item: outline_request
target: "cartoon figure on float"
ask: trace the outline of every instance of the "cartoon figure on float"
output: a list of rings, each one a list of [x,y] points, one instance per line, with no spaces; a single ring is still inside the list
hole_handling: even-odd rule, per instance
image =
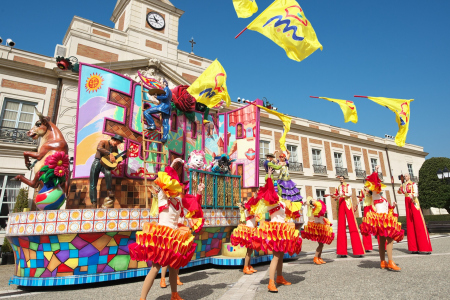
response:
[[[41,143],[37,152],[32,152],[28,151],[24,152],[25,164],[30,171],[34,167],[35,176],[33,180],[30,180],[21,175],[16,176],[13,180],[18,180],[33,188],[37,188],[43,184],[43,188],[39,191],[35,201],[38,209],[45,210],[59,209],[65,202],[69,187],[69,181],[70,175],[69,167],[68,146],[61,132],[49,118],[44,116],[35,108],[35,112],[39,118],[32,129],[28,130],[27,135],[34,140],[41,138]],[[30,158],[36,159],[32,164]],[[64,183],[64,188],[60,187]]]
[[[167,142],[169,131],[169,122],[172,108],[171,104],[172,98],[172,92],[168,86],[168,82],[164,79],[163,84],[164,86],[163,90],[157,88],[149,90],[149,93],[152,97],[153,103],[158,104],[157,106],[149,108],[144,111],[143,115],[146,121],[148,126],[146,130],[152,131],[156,130],[156,126],[152,116],[152,114],[161,114],[162,118],[163,135],[160,141],[163,143]]]

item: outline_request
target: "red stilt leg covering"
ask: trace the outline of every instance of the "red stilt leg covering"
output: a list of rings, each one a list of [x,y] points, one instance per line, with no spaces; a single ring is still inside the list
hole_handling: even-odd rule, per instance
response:
[[[358,229],[354,213],[353,208],[348,209],[344,198],[339,198],[339,213],[338,222],[337,245],[337,255],[347,255],[347,247],[346,224],[346,216],[347,219],[350,235],[352,245],[353,255],[361,255],[365,254],[365,252],[361,237]]]
[[[406,214],[407,224],[407,232],[408,250],[414,252],[432,252],[432,248],[429,235],[426,226],[422,213],[421,209],[415,207],[410,197],[405,197]]]
[[[365,250],[373,250],[372,241],[372,236],[370,235],[363,235],[363,245]],[[364,211],[363,216],[365,217],[367,213],[370,209],[370,207],[368,206],[366,207],[364,207]]]

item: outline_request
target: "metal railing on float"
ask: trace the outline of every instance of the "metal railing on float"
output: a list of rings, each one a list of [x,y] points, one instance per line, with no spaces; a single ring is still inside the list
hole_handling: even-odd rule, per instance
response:
[[[202,208],[216,209],[217,208],[238,208],[237,203],[241,203],[241,176],[237,175],[221,174],[198,170],[193,169],[189,169],[189,186],[190,194],[195,194],[199,183],[199,179],[201,179],[205,185],[205,190],[203,193],[202,202]]]

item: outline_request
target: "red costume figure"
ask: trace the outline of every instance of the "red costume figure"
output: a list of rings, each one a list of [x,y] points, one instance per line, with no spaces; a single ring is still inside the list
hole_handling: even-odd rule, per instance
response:
[[[341,183],[332,196],[335,200],[339,201],[338,231],[337,234],[337,249],[336,254],[345,257],[347,254],[347,246],[346,223],[346,216],[349,229],[353,253],[353,255],[365,255],[365,249],[364,249],[357,225],[356,220],[354,213],[353,208],[351,197],[351,186],[344,182],[345,178],[344,176],[339,176]]]
[[[364,201],[363,217],[366,217],[367,212],[371,210],[371,208],[367,202],[371,201],[371,196],[365,188],[358,197],[359,202]],[[373,249],[372,241],[372,237],[369,233],[369,235],[363,235],[363,239],[362,237],[364,249],[367,251],[372,251]]]
[[[317,241],[319,244],[316,250],[316,253],[313,262],[318,265],[327,263],[321,258],[321,256],[324,244],[330,244],[334,239],[334,235],[333,230],[331,224],[327,218],[323,218],[326,212],[326,205],[323,201],[319,200],[314,200],[310,195],[307,199],[306,203],[308,206],[308,217],[314,216],[314,221],[309,221],[307,225],[305,225],[304,229],[301,233],[302,238],[311,240],[312,241]]]
[[[402,270],[393,262],[393,241],[400,242],[404,236],[404,232],[401,228],[401,223],[398,223],[398,215],[393,213],[396,203],[393,206],[389,205],[388,201],[381,196],[382,188],[385,188],[378,176],[378,165],[374,172],[366,178],[365,186],[370,190],[372,197],[367,199],[370,203],[370,210],[363,219],[361,226],[361,233],[364,235],[375,235],[379,237],[379,246],[380,266],[382,270],[387,268],[394,271],[398,271]],[[387,251],[389,261],[388,262],[384,259]]]
[[[230,240],[231,244],[234,246],[240,245],[242,247],[246,247],[247,251],[244,262],[243,274],[250,275],[257,272],[250,264],[251,255],[254,248],[252,242],[253,237],[256,229],[257,219],[256,221],[255,210],[256,206],[255,206],[258,202],[257,193],[253,193],[253,197],[248,200],[242,204],[239,204],[241,212],[241,221],[246,223],[244,224],[239,224],[237,228],[233,230]]]
[[[301,203],[295,204],[290,201],[281,199],[275,189],[271,177],[273,169],[269,168],[269,173],[265,186],[261,187],[257,194],[259,208],[254,209],[256,214],[267,211],[269,212],[271,221],[267,222],[261,221],[259,227],[255,230],[252,240],[252,247],[256,250],[261,250],[265,252],[272,251],[273,255],[269,270],[269,283],[268,288],[269,292],[278,293],[275,283],[279,285],[291,285],[291,283],[285,280],[282,274],[283,264],[283,259],[285,252],[291,255],[300,253],[302,245],[302,241],[299,231],[295,229],[295,224],[286,222],[286,219],[294,219],[299,217],[299,211],[301,208]],[[274,275],[277,274],[276,281]]]
[[[146,299],[147,295],[153,284],[155,278],[161,267],[169,266],[169,281],[171,286],[172,294],[171,300],[178,300],[182,299],[177,292],[177,277],[179,268],[186,266],[191,260],[197,246],[189,228],[180,223],[180,219],[184,216],[184,210],[189,211],[185,217],[191,219],[191,226],[195,232],[200,231],[204,223],[202,208],[200,204],[201,200],[201,194],[204,188],[204,184],[200,182],[197,192],[197,196],[187,195],[181,196],[183,188],[179,181],[177,173],[172,167],[166,167],[164,172],[158,172],[158,176],[152,189],[153,198],[151,211],[151,215],[155,215],[159,212],[158,223],[151,223],[147,222],[143,224],[143,230],[136,233],[136,243],[130,244],[129,247],[131,259],[141,261],[152,261],[152,266],[144,282],[140,299]]]
[[[408,250],[414,253],[422,252],[429,253],[433,252],[428,231],[423,217],[418,198],[418,189],[417,184],[411,181],[409,174],[405,174],[406,183],[403,183],[397,193],[405,195],[405,200],[407,227],[407,234]]]

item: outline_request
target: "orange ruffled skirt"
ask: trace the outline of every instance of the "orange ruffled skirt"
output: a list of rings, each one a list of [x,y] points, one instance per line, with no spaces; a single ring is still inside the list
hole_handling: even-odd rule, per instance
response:
[[[304,229],[301,233],[301,237],[312,241],[316,241],[320,243],[327,244],[331,244],[331,243],[334,239],[334,234],[332,230],[332,227],[328,224],[324,224],[312,222],[311,221],[307,223],[307,224],[304,228]]]
[[[263,250],[266,254],[270,251],[277,252],[289,253],[289,255],[298,254],[300,253],[302,246],[302,239],[300,236],[299,231],[294,228],[296,227],[288,225],[294,223],[266,222],[262,222],[259,228],[256,228],[252,241],[252,245],[253,249],[258,251]]]
[[[392,214],[380,213],[369,211],[363,219],[363,222],[360,226],[361,234],[368,235],[372,235],[388,237],[393,238],[396,242],[400,242],[404,237],[404,230],[401,229],[401,223],[398,222],[397,217]]]
[[[252,242],[253,238],[256,228],[249,227],[243,224],[239,224],[237,228],[234,229],[231,235],[230,240],[231,244],[234,246],[238,246],[244,247],[248,249],[253,249],[253,244]]]
[[[177,269],[185,266],[191,261],[192,257],[195,252],[197,245],[194,241],[194,236],[188,231],[175,230],[169,227],[160,225],[156,223],[145,223],[142,231],[136,233],[136,243],[130,244],[129,249],[131,259],[139,261],[151,261],[160,265],[163,267],[168,266]]]

